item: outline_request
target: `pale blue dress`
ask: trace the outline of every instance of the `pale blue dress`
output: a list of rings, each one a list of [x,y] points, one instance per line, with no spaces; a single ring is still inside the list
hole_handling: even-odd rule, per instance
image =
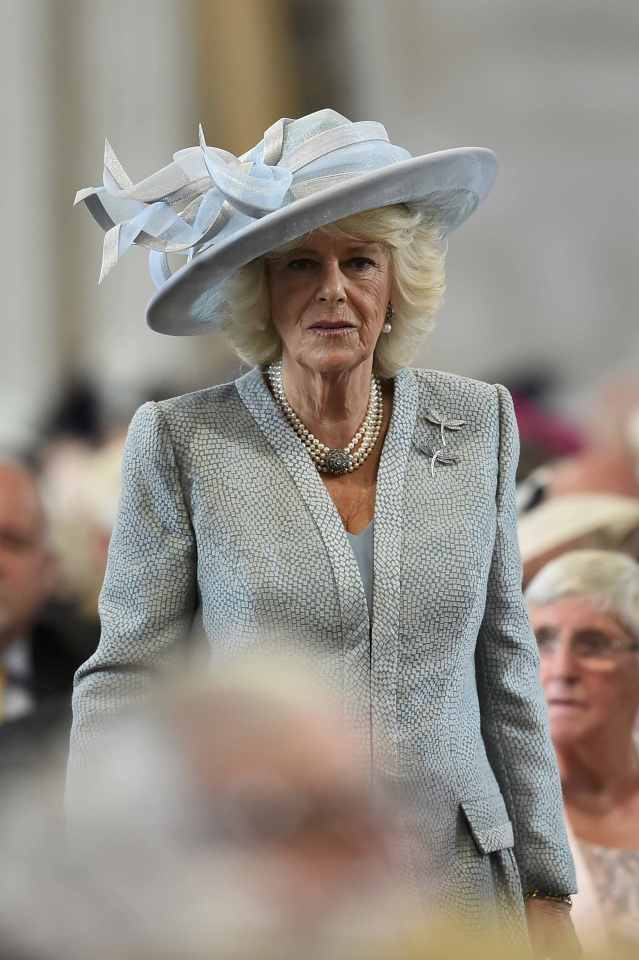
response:
[[[357,535],[346,532],[358,567],[364,590],[368,607],[369,617],[372,621],[373,597],[373,569],[374,547],[374,520],[372,520],[366,528]]]

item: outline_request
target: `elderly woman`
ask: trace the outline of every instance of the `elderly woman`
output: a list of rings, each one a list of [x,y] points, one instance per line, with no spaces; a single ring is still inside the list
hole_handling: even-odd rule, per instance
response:
[[[81,190],[81,198],[106,231],[103,274],[133,241],[151,247],[151,272],[161,286],[147,313],[152,329],[177,336],[221,329],[252,369],[235,382],[172,400],[142,406],[130,427],[123,473],[123,493],[101,599],[102,637],[98,650],[76,675],[72,770],[106,718],[139,691],[147,676],[171,660],[197,609],[213,651],[230,651],[256,644],[303,645],[343,697],[375,779],[393,777],[406,786],[412,799],[412,871],[424,888],[435,879],[441,900],[472,919],[497,919],[520,931],[524,900],[534,942],[545,956],[571,933],[567,912],[575,878],[562,820],[560,785],[537,674],[537,653],[523,602],[516,532],[514,479],[518,443],[511,399],[504,388],[407,365],[428,329],[443,293],[445,235],[468,217],[492,185],[495,155],[485,149],[458,149],[417,157],[392,144],[380,123],[353,123],[330,109],[295,120],[279,120],[241,159],[206,145],[179,152],[170,166],[133,185],[107,145],[103,188]],[[188,265],[169,277],[167,252],[187,251]]]
[[[549,707],[551,732],[560,765],[568,823],[572,830],[579,889],[576,917],[585,937],[639,940],[639,752],[635,726],[639,710],[639,565],[625,555],[608,551],[581,550],[569,552],[549,563],[530,583],[526,595],[541,657],[541,677]]]

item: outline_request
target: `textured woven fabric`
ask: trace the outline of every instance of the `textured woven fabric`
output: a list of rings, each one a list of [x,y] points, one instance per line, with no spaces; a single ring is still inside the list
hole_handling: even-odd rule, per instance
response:
[[[395,779],[410,804],[411,864],[418,881],[435,875],[445,900],[472,913],[505,901],[521,903],[521,887],[565,895],[576,888],[563,822],[561,792],[538,675],[537,653],[521,594],[514,483],[519,444],[511,398],[506,389],[434,371],[403,369],[394,380],[394,407],[379,466],[375,520],[373,617],[371,627],[362,581],[340,517],[308,455],[272,400],[260,369],[233,383],[140,408],[131,423],[125,455],[122,498],[101,598],[102,638],[97,652],[78,671],[75,684],[70,789],[83,752],[90,751],[107,716],[138,695],[150,674],[172,660],[198,607],[213,652],[228,653],[253,645],[300,646],[317,655],[318,668],[345,702],[375,776]],[[445,456],[434,458],[444,433]]]

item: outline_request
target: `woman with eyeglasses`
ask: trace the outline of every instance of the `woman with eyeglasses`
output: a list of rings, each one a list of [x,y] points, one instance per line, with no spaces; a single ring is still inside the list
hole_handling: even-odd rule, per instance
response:
[[[551,733],[559,760],[568,825],[579,878],[574,918],[583,943],[608,941],[608,945],[639,943],[639,747],[637,722],[639,711],[639,565],[626,555],[609,551],[581,550],[569,552],[547,564],[533,579],[525,593],[541,659],[541,677],[549,709]]]

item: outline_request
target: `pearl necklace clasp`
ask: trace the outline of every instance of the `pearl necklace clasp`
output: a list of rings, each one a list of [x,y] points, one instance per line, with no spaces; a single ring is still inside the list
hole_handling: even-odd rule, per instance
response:
[[[283,366],[281,360],[268,366],[266,373],[276,401],[287,420],[305,447],[319,472],[335,475],[341,475],[352,472],[362,465],[372,451],[380,435],[383,418],[383,398],[380,380],[376,375],[372,376],[367,412],[359,429],[345,448],[331,448],[324,444],[309,431],[293,409],[286,397],[283,381]]]

